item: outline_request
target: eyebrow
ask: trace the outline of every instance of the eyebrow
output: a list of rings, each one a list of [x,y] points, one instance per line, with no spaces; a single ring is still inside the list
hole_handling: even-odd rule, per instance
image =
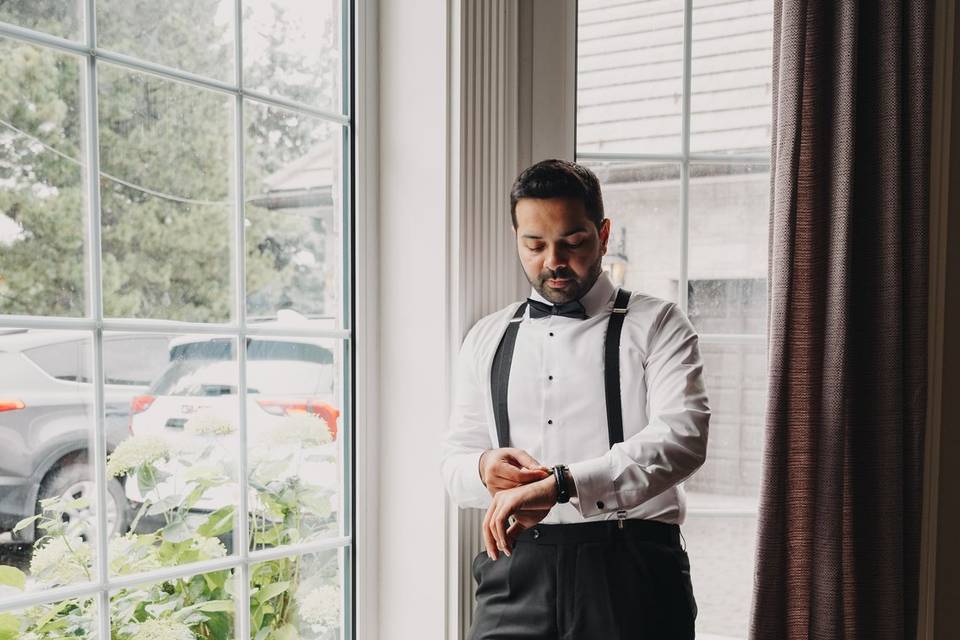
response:
[[[560,237],[566,237],[587,231],[585,227],[581,226],[563,233]],[[539,236],[531,234],[524,234],[520,237],[526,239],[543,240],[542,236]]]

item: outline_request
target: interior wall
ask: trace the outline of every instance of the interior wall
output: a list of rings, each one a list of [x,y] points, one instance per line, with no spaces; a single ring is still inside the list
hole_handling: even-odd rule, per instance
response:
[[[447,198],[447,63],[447,0],[406,0],[379,2],[379,211],[379,288],[380,339],[379,444],[379,638],[394,640],[439,640],[445,636],[444,491],[439,470],[438,444],[446,416],[448,397],[447,354],[449,264]]]

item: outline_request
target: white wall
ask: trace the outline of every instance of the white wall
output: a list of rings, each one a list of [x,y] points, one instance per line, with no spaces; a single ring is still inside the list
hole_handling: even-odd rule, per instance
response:
[[[379,69],[380,158],[379,169],[379,310],[380,316],[379,469],[379,638],[388,639],[438,640],[444,636],[445,586],[444,493],[439,472],[437,447],[447,412],[447,198],[446,74],[447,4],[444,0],[384,0],[379,3],[380,46]]]

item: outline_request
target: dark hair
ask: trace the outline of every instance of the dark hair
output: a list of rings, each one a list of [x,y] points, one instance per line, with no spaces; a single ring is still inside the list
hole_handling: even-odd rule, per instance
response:
[[[514,228],[517,229],[516,204],[521,198],[572,198],[582,201],[588,216],[599,230],[604,218],[604,210],[599,180],[593,172],[585,166],[572,162],[556,159],[549,159],[537,163],[523,171],[516,180],[512,187],[510,196],[511,216]]]

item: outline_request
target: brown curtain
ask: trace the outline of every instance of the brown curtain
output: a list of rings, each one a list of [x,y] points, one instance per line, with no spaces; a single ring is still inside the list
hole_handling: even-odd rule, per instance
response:
[[[774,18],[774,119],[770,246],[769,397],[751,635],[756,640],[913,638],[916,628],[923,435],[926,392],[927,242],[933,0],[776,0]]]

